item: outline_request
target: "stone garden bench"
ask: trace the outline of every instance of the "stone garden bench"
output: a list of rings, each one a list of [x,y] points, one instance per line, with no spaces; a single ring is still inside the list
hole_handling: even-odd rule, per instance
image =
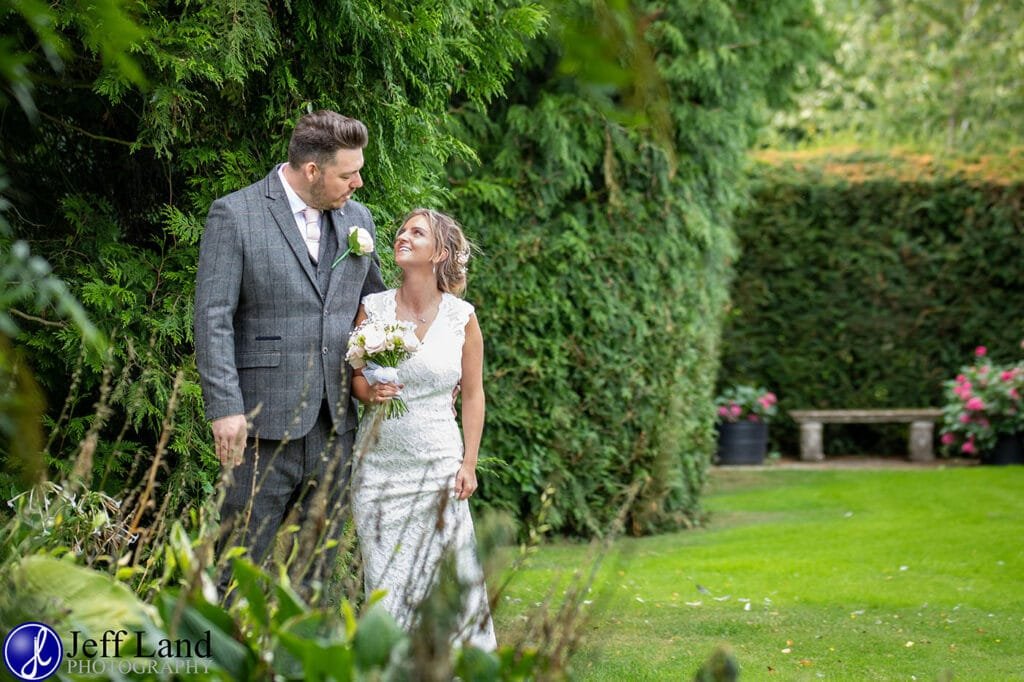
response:
[[[867,410],[863,409],[843,410],[834,409],[824,410],[792,410],[787,412],[800,426],[800,458],[804,461],[824,461],[823,438],[823,424],[830,423],[847,424],[886,423],[909,423],[908,455],[911,461],[932,461],[935,457],[933,447],[934,423],[944,414],[940,408],[925,408],[923,409],[887,409]]]

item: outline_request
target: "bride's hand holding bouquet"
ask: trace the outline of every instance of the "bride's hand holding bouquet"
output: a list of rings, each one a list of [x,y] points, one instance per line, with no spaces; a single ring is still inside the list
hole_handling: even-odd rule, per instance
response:
[[[409,410],[400,396],[401,386],[398,381],[398,365],[419,349],[420,342],[415,333],[415,327],[410,323],[404,322],[386,323],[369,317],[350,334],[345,360],[356,370],[362,370],[363,376],[374,390],[374,395],[381,407],[385,419],[401,416]]]

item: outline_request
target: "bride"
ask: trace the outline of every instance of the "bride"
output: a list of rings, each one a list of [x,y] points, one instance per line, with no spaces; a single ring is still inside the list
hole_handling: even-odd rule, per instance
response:
[[[486,650],[497,649],[483,575],[477,556],[468,500],[477,488],[476,467],[484,420],[485,400],[482,379],[483,339],[472,305],[457,296],[465,290],[470,244],[453,218],[429,209],[416,209],[407,215],[394,240],[394,257],[403,274],[401,287],[365,296],[355,323],[358,327],[367,317],[411,322],[421,343],[416,353],[398,367],[401,384],[375,382],[364,370],[355,370],[352,391],[360,401],[373,407],[401,395],[409,409],[402,417],[374,420],[372,410],[364,418],[357,441],[352,490],[354,518],[362,552],[367,596],[379,588],[387,591],[382,603],[407,631],[415,624],[415,610],[437,581],[446,555],[452,552],[463,605],[455,640]],[[461,435],[452,410],[452,394],[461,381]]]

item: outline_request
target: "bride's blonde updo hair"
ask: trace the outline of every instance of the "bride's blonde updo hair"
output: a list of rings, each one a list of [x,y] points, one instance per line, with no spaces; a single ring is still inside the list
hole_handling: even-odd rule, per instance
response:
[[[417,216],[424,216],[435,238],[434,256],[437,257],[447,250],[447,257],[435,265],[435,274],[438,288],[443,292],[447,292],[459,296],[466,290],[467,265],[471,255],[472,245],[465,236],[461,227],[455,219],[448,215],[432,209],[424,208],[415,208],[403,218],[401,225],[405,225],[411,219]]]

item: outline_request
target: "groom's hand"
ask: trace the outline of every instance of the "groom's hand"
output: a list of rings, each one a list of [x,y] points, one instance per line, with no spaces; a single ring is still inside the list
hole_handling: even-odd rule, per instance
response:
[[[456,403],[458,396],[461,391],[461,381],[458,381],[452,391],[452,403],[451,407],[452,411],[454,417],[458,418],[458,413]]]
[[[215,442],[216,453],[223,466],[235,466],[241,463],[247,436],[247,421],[244,415],[240,414],[216,419],[211,424]]]

